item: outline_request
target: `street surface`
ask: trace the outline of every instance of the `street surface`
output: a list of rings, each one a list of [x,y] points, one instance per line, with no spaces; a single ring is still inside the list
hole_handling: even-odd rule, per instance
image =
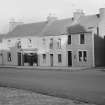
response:
[[[12,68],[0,68],[0,85],[3,86],[7,86],[17,88],[28,89],[32,91],[44,94],[60,97],[64,98],[73,99],[87,103],[93,103],[99,105],[105,105],[105,71],[88,70],[71,72],[53,71],[48,71],[28,70]]]
[[[92,104],[88,104],[73,100],[71,100],[60,98],[49,96],[39,94],[29,91],[18,89],[12,88],[8,88],[0,87],[0,105],[94,105]]]

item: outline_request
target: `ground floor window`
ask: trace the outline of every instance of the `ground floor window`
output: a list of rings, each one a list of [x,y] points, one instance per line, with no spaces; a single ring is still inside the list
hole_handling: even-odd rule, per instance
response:
[[[43,58],[43,63],[46,63],[46,54],[42,54]]]
[[[12,61],[12,57],[10,52],[7,52],[7,58],[8,62],[11,62]]]
[[[61,63],[62,61],[62,55],[60,54],[58,54],[58,63]]]
[[[87,51],[80,51],[78,52],[79,58],[79,62],[87,62]]]

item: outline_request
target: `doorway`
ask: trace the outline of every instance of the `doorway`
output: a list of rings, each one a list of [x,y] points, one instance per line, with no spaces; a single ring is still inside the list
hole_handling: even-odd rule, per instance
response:
[[[50,54],[50,65],[53,66],[53,54]]]
[[[18,66],[21,66],[21,53],[18,53]]]
[[[68,66],[72,66],[72,51],[68,51]]]

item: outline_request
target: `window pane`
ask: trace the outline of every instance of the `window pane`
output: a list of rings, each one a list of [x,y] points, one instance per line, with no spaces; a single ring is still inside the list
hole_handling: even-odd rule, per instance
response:
[[[79,51],[79,60],[81,63],[82,59],[82,51]]]
[[[62,62],[62,58],[61,54],[58,54],[58,63],[61,63]]]
[[[80,34],[80,44],[84,44],[85,42],[85,38],[84,34]]]
[[[7,58],[10,63],[11,60],[11,53],[9,51],[7,54]]]
[[[86,63],[87,59],[87,52],[85,50],[83,53],[83,59]]]
[[[68,38],[68,44],[71,44],[71,35],[69,35]]]

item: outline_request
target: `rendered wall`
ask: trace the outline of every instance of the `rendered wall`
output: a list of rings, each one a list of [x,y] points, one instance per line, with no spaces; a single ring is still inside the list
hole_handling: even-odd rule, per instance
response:
[[[94,35],[94,44],[95,48],[94,46],[95,58],[95,65],[98,66],[105,66],[105,42],[104,38],[100,37],[96,35]]]

